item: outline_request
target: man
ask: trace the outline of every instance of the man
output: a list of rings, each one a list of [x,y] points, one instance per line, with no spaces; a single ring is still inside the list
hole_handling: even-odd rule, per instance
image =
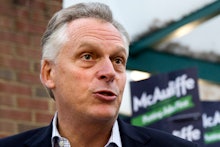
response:
[[[48,27],[42,38],[42,46],[43,50],[40,76],[43,84],[48,90],[51,97],[55,100],[57,111],[50,126],[26,132],[0,140],[0,147],[51,147],[108,147],[112,146],[121,147],[143,147],[150,146],[155,147],[159,146],[176,147],[189,147],[196,146],[195,144],[162,132],[150,129],[136,127],[125,124],[122,120],[118,119],[118,113],[122,97],[126,79],[126,63],[128,56],[128,51],[129,41],[127,33],[121,25],[113,19],[109,7],[103,4],[97,3],[82,3],[62,10],[55,14],[48,24]]]

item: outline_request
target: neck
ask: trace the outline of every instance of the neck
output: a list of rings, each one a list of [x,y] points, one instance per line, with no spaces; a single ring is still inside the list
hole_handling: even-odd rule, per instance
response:
[[[115,120],[116,119],[108,120],[101,120],[103,121],[97,120],[91,120],[85,119],[87,120],[73,118],[72,120],[71,117],[65,118],[67,117],[61,117],[64,115],[59,115],[58,118],[58,129],[61,136],[67,138],[72,146],[83,147],[88,146],[92,147],[103,146],[107,143],[111,134],[112,128],[114,124]]]

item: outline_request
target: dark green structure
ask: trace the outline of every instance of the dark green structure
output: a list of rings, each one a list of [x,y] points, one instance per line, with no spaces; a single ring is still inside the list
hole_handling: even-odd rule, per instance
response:
[[[156,73],[162,73],[189,67],[197,67],[198,73],[199,78],[204,79],[215,82],[220,83],[220,63],[216,63],[209,61],[195,59],[188,57],[179,56],[167,53],[157,51],[153,49],[153,46],[168,36],[177,29],[187,24],[192,23],[197,21],[201,23],[210,19],[220,14],[220,0],[218,0],[210,4],[195,12],[194,12],[178,21],[172,23],[164,28],[162,28],[141,38],[139,41],[133,42],[130,46],[130,56],[128,60],[127,69],[132,70],[139,70],[149,72],[153,74]]]

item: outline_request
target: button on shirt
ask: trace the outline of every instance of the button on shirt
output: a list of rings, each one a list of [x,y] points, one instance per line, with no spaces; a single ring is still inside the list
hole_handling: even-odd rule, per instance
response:
[[[57,126],[57,117],[58,119],[57,111],[54,116],[52,124],[53,128],[52,131],[52,137],[51,139],[52,147],[71,147],[70,143],[67,138],[61,137],[61,136],[58,131]],[[117,120],[116,120],[113,126],[112,132],[107,144],[103,147],[122,147],[121,139],[119,129]]]

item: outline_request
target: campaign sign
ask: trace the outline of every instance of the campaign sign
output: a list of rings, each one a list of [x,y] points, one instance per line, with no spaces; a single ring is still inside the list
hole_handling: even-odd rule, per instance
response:
[[[196,68],[191,68],[168,73],[166,74],[161,74],[152,76],[148,79],[140,81],[131,82],[130,85],[131,89],[132,107],[132,113],[131,124],[139,126],[146,126],[163,130],[185,139],[203,144],[203,131],[201,115],[201,106],[198,93],[197,76],[197,72]]]
[[[220,102],[202,102],[203,110],[202,118],[203,122],[204,132],[204,138],[205,146],[210,147],[220,147]]]
[[[167,130],[169,132],[174,135],[190,141],[198,143],[200,146],[204,146],[203,131],[202,121],[201,117],[201,113],[197,112],[193,113],[189,113],[176,115],[167,119],[167,123],[166,121],[167,126],[169,126],[169,130]],[[165,126],[161,127],[164,128],[164,127]],[[163,129],[165,130],[167,129]]]

